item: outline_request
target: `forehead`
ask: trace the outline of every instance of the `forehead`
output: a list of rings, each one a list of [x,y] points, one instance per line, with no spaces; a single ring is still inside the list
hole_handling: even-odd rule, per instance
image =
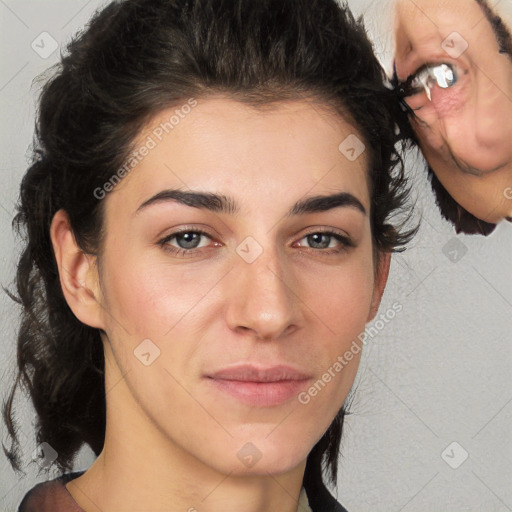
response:
[[[279,199],[283,202],[309,190],[335,190],[343,188],[355,194],[369,207],[367,177],[368,159],[364,141],[354,125],[320,105],[304,101],[278,103],[260,110],[233,100],[221,98],[197,99],[197,105],[179,116],[180,106],[158,112],[142,130],[135,144],[137,149],[151,142],[153,147],[115,190],[113,196],[124,190],[123,198],[112,199],[119,203],[133,202],[132,206],[165,187],[172,188],[206,189],[243,196],[245,200],[264,197]],[[343,154],[351,142],[356,144],[355,150],[363,152],[351,162],[353,153]],[[173,115],[175,124],[171,127],[169,122]]]

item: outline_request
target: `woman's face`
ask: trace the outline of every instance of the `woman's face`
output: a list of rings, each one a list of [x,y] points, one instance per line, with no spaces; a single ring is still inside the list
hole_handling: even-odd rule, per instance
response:
[[[418,92],[405,99],[418,118],[412,121],[425,157],[443,185],[454,199],[467,210],[484,221],[495,223],[512,213],[512,193],[507,197],[512,185],[512,62],[510,56],[499,52],[499,47],[491,25],[475,0],[418,0],[414,2],[398,0],[396,12],[396,69],[399,80],[404,81],[427,64],[443,78],[427,92],[421,84]]]
[[[375,280],[369,214],[370,202],[366,176],[368,161],[365,152],[356,159],[345,157],[338,147],[349,136],[358,134],[352,125],[308,102],[281,104],[262,112],[231,100],[218,98],[201,101],[159,140],[155,135],[176,109],[166,111],[155,117],[140,137],[139,147],[156,142],[135,167],[105,199],[105,243],[100,265],[102,323],[108,338],[106,347],[107,371],[124,376],[107,398],[109,411],[130,411],[130,423],[142,432],[155,432],[171,446],[224,473],[279,473],[299,464],[323,434],[342,405],[353,382],[359,361],[359,335],[375,311],[384,285]],[[320,379],[317,391],[307,392]],[[380,275],[387,274],[387,258]],[[350,349],[353,357],[343,355]]]

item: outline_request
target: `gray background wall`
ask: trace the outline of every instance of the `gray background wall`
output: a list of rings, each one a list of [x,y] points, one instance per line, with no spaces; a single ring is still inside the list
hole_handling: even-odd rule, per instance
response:
[[[497,512],[512,511],[512,262],[512,224],[502,223],[490,238],[457,236],[436,210],[420,159],[411,153],[407,164],[414,181],[418,215],[422,216],[421,230],[405,253],[394,256],[381,312],[387,311],[395,301],[403,305],[402,311],[366,344],[353,403],[343,439],[338,487],[334,492],[350,512],[365,511],[407,512],[474,511]],[[103,4],[97,0],[48,1],[0,0],[0,169],[3,181],[0,190],[0,278],[3,285],[11,284],[19,249],[11,230],[11,221],[33,129],[35,88],[31,88],[31,79],[57,61],[58,50],[48,56],[51,40],[39,34],[47,31],[61,48],[86,23],[94,9]],[[0,388],[3,399],[14,374],[15,335],[18,319],[15,307],[3,293],[0,297]],[[0,511],[13,512],[26,491],[45,476],[37,476],[34,463],[27,470],[27,477],[14,474],[4,456],[0,456]],[[348,3],[356,13],[366,13],[368,26],[384,64],[390,66],[388,3],[352,0]],[[36,446],[32,433],[33,412],[27,401],[19,400],[24,449],[28,458]],[[92,461],[91,452],[84,448],[75,469],[85,469]],[[30,46],[35,39],[42,57]],[[2,441],[6,440],[5,428],[1,426]]]

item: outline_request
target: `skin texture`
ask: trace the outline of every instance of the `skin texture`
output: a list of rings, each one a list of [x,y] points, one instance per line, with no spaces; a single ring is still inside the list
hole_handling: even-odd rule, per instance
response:
[[[368,162],[364,153],[352,163],[337,148],[348,135],[356,132],[350,124],[319,106],[305,101],[274,105],[271,109],[258,110],[226,98],[203,99],[106,198],[106,236],[99,262],[77,248],[64,211],[55,214],[51,233],[65,297],[76,316],[84,323],[102,329],[106,362],[107,431],[104,450],[86,473],[66,486],[76,501],[88,512],[138,511],[269,511],[296,512],[307,454],[325,432],[347,396],[357,370],[360,354],[356,355],[317,396],[304,406],[295,397],[275,407],[251,407],[214,388],[204,375],[233,364],[247,361],[264,367],[284,362],[310,375],[310,386],[346,351],[376,313],[389,271],[389,254],[382,256],[375,267],[369,218],[354,207],[339,207],[329,211],[285,217],[294,202],[312,196],[350,192],[370,211],[370,201],[366,173]],[[212,212],[164,200],[135,213],[140,205],[155,194],[168,188],[218,193],[235,198],[241,209],[236,215]],[[182,227],[207,231],[192,256],[179,256],[164,249],[158,242]],[[133,352],[143,339],[151,339],[162,353],[150,366],[143,365]],[[235,250],[247,236],[252,236],[264,252],[250,265]],[[349,236],[356,246],[346,248],[334,238],[311,242],[307,235],[330,229]],[[253,443],[263,456],[251,469],[241,463],[236,453],[247,443]],[[170,116],[162,111],[139,137],[144,142],[153,127]],[[183,248],[183,239],[169,239],[167,247]]]
[[[494,33],[480,6],[473,0],[415,0],[398,0],[395,11],[396,69],[399,80],[404,81],[424,65],[446,63],[454,66],[458,74],[458,80],[452,87],[445,89],[435,86],[432,90],[432,101],[424,91],[405,99],[418,118],[411,117],[413,127],[419,139],[422,152],[442,184],[453,198],[464,208],[481,220],[494,223],[512,215],[512,127],[512,62],[509,55],[501,53]],[[446,51],[442,45],[445,40],[450,46],[454,40],[449,38],[456,31],[469,46],[460,56]],[[462,39],[457,35],[454,49],[464,48]]]

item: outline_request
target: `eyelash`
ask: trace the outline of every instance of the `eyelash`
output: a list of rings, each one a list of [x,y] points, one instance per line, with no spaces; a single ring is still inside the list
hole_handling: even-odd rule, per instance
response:
[[[196,234],[203,235],[211,239],[212,239],[209,233],[200,229],[184,229],[173,233],[161,239],[158,243],[165,251],[179,257],[192,257],[205,248],[185,249],[176,248],[169,245],[170,241],[180,235],[187,234]],[[322,230],[318,231],[314,231],[303,236],[300,240],[318,234],[334,238],[341,243],[341,248],[329,250],[325,249],[305,248],[312,251],[330,255],[340,254],[355,246],[354,242],[347,236],[333,231]]]

